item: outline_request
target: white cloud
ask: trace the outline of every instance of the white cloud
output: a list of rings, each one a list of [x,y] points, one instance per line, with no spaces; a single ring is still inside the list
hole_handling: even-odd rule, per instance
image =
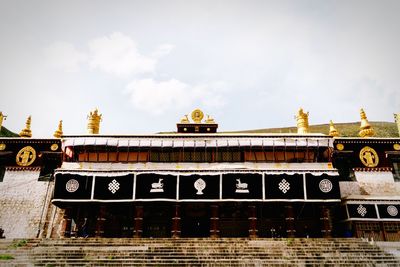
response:
[[[174,45],[170,44],[163,44],[157,47],[157,48],[152,54],[153,57],[158,58],[166,55],[170,53],[175,47]]]
[[[87,62],[87,55],[84,53],[78,51],[72,44],[64,42],[56,42],[51,45],[45,49],[44,54],[45,52],[45,60],[48,65],[52,67],[62,69],[69,72],[75,72],[79,70],[81,63]]]
[[[117,32],[110,35],[95,39],[89,42],[90,58],[90,67],[99,69],[103,71],[121,76],[124,76],[132,74],[137,74],[153,72],[157,62],[154,58],[143,55],[139,53],[135,41],[121,33]]]
[[[167,111],[191,108],[195,105],[200,105],[203,107],[222,107],[225,103],[221,94],[224,88],[223,83],[217,83],[205,85],[192,86],[175,79],[172,79],[164,81],[156,81],[152,79],[142,79],[140,80],[135,80],[128,84],[126,92],[130,95],[130,99],[134,107],[139,110],[155,115],[159,115]]]

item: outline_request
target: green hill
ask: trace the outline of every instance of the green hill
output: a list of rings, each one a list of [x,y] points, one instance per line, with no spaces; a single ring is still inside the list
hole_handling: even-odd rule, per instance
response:
[[[399,137],[399,134],[396,123],[388,122],[370,122],[376,132],[375,137]],[[336,128],[339,132],[341,137],[358,137],[360,122],[353,122],[349,123],[336,123],[334,124]],[[282,128],[271,128],[250,130],[238,131],[233,131],[236,133],[297,133],[297,127],[284,127]],[[329,124],[322,124],[318,125],[310,125],[310,133],[316,133],[329,134]]]
[[[2,125],[0,132],[0,137],[19,137],[19,135],[13,132],[12,132],[3,126]]]

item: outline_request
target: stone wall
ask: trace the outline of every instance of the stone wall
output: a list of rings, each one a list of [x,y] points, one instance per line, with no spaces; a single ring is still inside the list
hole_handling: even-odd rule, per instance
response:
[[[0,182],[0,228],[4,229],[4,235],[8,238],[33,238],[37,236],[39,232],[39,227],[43,228],[43,221],[41,224],[41,217],[45,218],[47,212],[48,202],[50,199],[51,191],[52,187],[49,187],[50,183],[48,182],[38,181],[40,170],[6,170],[3,182]],[[49,188],[49,193],[46,200],[46,193]]]

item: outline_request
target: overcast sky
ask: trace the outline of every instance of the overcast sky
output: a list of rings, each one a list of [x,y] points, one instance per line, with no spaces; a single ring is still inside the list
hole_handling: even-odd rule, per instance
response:
[[[370,121],[394,121],[393,112],[400,112],[400,0],[356,1],[216,1],[32,1],[0,0],[0,111],[9,116],[3,125],[17,133],[24,127],[27,116],[32,115],[33,137],[51,137],[60,119],[64,120],[64,134],[86,134],[87,114],[97,106],[103,115],[101,134],[134,134],[176,130],[176,124],[182,116],[197,107],[214,117],[221,130],[235,130],[295,126],[294,114],[300,106],[310,113],[310,124],[328,123],[331,118],[335,122],[359,121],[359,108],[364,107]]]

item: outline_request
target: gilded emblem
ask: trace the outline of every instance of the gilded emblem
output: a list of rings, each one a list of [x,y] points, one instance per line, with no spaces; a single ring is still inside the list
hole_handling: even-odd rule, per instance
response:
[[[58,144],[52,144],[50,148],[52,151],[56,151],[58,148]]]
[[[196,123],[201,123],[201,122],[204,117],[204,113],[199,109],[195,109],[191,114],[192,120]]]
[[[375,167],[377,166],[379,162],[379,158],[378,155],[374,149],[370,147],[366,146],[360,151],[359,157],[362,163],[367,167]]]
[[[400,150],[400,144],[397,144],[397,143],[393,145],[393,148],[396,150]]]
[[[344,145],[340,143],[336,145],[336,148],[340,151],[342,151],[344,149]]]
[[[5,150],[6,146],[6,144],[2,143],[0,145],[0,151]]]
[[[16,163],[20,166],[28,166],[32,164],[35,161],[36,157],[36,152],[34,148],[30,146],[26,146],[19,151],[16,157]]]

